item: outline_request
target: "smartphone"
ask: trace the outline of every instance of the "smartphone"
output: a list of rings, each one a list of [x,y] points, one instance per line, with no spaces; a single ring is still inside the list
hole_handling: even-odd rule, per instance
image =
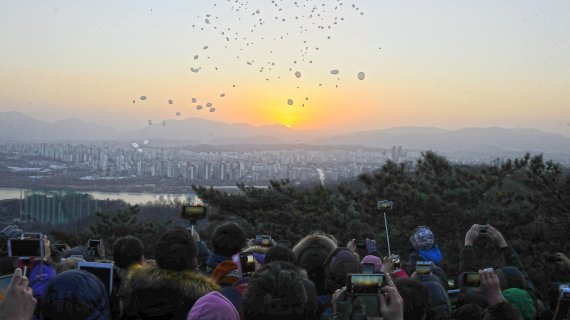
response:
[[[182,206],[181,218],[188,220],[197,220],[201,219],[206,218],[207,214],[207,210],[206,207],[200,206]]]
[[[110,296],[112,292],[113,282],[113,263],[108,263],[90,262],[80,261],[77,265],[77,269],[85,271],[90,273],[94,275],[101,280]]]
[[[570,288],[567,284],[562,284],[559,288],[559,293],[560,291],[559,297],[555,311],[553,319],[557,320],[561,320],[566,319],[567,314],[568,316],[568,312],[570,309]]]
[[[480,285],[480,274],[477,272],[464,272],[462,277],[462,283],[464,287],[479,287]]]
[[[416,261],[416,274],[420,275],[424,275],[431,274],[431,269],[432,263],[429,261]]]
[[[377,202],[377,207],[378,209],[391,210],[393,207],[393,201],[386,200],[382,200]]]
[[[101,240],[99,240],[89,239],[88,246],[90,248],[96,248],[100,246],[101,242]]]
[[[394,255],[393,261],[394,267],[394,271],[399,271],[401,268],[400,256],[398,255]]]
[[[462,290],[458,289],[453,289],[455,290],[449,290],[447,291],[451,306],[452,306],[452,309],[455,309],[457,306],[457,304],[461,296]]]
[[[347,292],[350,294],[376,294],[380,293],[380,289],[385,285],[385,274],[381,273],[377,274],[347,274]]]
[[[34,257],[43,257],[45,249],[44,247],[44,243],[42,239],[9,239],[7,244],[8,248],[8,256],[11,257],[29,258]]]
[[[365,263],[363,264],[362,265],[363,269],[362,273],[365,274],[374,274],[375,272],[375,264],[371,263]]]
[[[358,240],[354,241],[356,242],[356,247],[361,249],[365,249],[366,247],[366,241],[364,240]]]
[[[259,246],[269,247],[272,245],[272,241],[271,235],[256,235],[256,244],[261,245]]]
[[[32,233],[26,232],[28,233],[22,233],[21,238],[24,239],[43,239],[43,234],[41,233]]]
[[[487,232],[487,225],[479,225],[479,234],[486,234]]]
[[[238,270],[240,277],[248,277],[252,275],[255,271],[255,257],[254,259],[253,253],[240,253],[232,256],[232,261],[238,266]]]

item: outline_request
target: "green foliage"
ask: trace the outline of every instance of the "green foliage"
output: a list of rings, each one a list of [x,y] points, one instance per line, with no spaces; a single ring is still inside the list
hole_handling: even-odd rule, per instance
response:
[[[288,180],[272,181],[268,188],[255,188],[238,185],[242,194],[229,194],[209,188],[193,186],[194,190],[202,200],[210,206],[220,208],[215,220],[239,220],[254,234],[272,234],[275,238],[296,241],[312,230],[320,229],[333,234],[343,243],[353,238],[361,239],[371,237],[378,240],[380,250],[385,253],[387,249],[382,212],[376,208],[378,200],[388,199],[395,201],[394,210],[387,212],[392,251],[404,254],[411,248],[408,238],[417,226],[427,225],[435,232],[437,242],[445,256],[443,266],[451,276],[458,272],[459,252],[463,244],[465,232],[474,224],[492,224],[502,232],[510,245],[519,251],[534,280],[544,285],[548,281],[545,270],[552,268],[543,262],[546,254],[557,251],[567,251],[568,235],[570,224],[570,180],[559,165],[549,161],[544,161],[541,155],[534,156],[526,155],[522,159],[509,160],[494,166],[473,167],[453,165],[446,159],[432,152],[425,152],[413,167],[389,161],[376,171],[359,176],[357,182],[348,182],[334,186],[293,187]],[[500,253],[483,238],[477,245],[491,263],[496,261]]]

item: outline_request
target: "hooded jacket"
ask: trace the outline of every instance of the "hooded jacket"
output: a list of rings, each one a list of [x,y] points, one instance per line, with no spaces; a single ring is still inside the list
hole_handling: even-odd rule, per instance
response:
[[[208,293],[220,289],[214,280],[204,275],[191,271],[178,272],[154,267],[144,267],[132,273],[125,284],[123,293],[126,299],[124,313],[126,319],[185,319],[189,311],[197,300]]]
[[[317,294],[320,295],[325,294],[324,284],[325,280],[323,264],[328,255],[338,247],[335,241],[328,237],[323,235],[308,235],[297,243],[292,250],[296,256],[299,262],[299,266],[307,271],[309,278],[315,285],[317,290]]]

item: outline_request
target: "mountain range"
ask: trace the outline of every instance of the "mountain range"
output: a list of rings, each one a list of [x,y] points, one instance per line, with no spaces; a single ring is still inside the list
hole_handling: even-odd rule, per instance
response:
[[[496,127],[481,128],[477,127],[449,130],[430,127],[398,127],[331,136],[315,130],[298,130],[281,125],[256,126],[243,123],[225,123],[196,118],[191,118],[180,120],[167,120],[161,123],[156,123],[137,130],[122,132],[113,128],[91,123],[78,119],[68,119],[52,122],[38,120],[19,112],[0,112],[0,140],[29,141],[120,141],[157,140],[189,145],[203,144],[220,145],[242,145],[295,144],[359,146],[381,148],[390,148],[394,145],[400,145],[407,149],[422,150],[431,150],[447,152],[480,152],[497,154],[507,152],[539,152],[561,154],[570,154],[570,138],[559,134],[550,133],[534,129],[511,129]]]

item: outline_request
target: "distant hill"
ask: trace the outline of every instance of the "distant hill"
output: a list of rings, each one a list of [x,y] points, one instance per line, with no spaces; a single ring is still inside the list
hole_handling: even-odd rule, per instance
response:
[[[146,138],[170,140],[178,140],[197,141],[198,143],[221,144],[274,144],[293,143],[300,141],[323,139],[326,135],[316,131],[295,130],[282,125],[257,126],[241,123],[231,123],[231,124],[196,118],[190,118],[182,120],[169,120],[165,121],[165,126],[161,123],[150,125],[142,129],[136,130],[120,135],[120,139],[135,139]]]
[[[419,127],[409,126],[357,132],[342,135],[330,136],[314,130],[298,130],[281,125],[256,126],[243,123],[225,123],[197,118],[191,118],[179,120],[167,120],[163,123],[155,123],[140,129],[121,133],[112,128],[91,123],[78,119],[66,119],[52,123],[35,119],[19,112],[0,112],[0,139],[21,140],[44,140],[91,141],[97,140],[138,141],[144,139],[164,142],[164,145],[176,146],[187,145],[277,145],[297,144],[330,146],[337,145],[379,148],[389,148],[395,145],[399,145],[406,149],[423,150],[432,150],[442,152],[455,152],[493,154],[497,155],[507,153],[536,152],[564,155],[570,154],[570,138],[560,135],[533,129],[507,129],[498,127],[478,128],[465,128],[457,130],[448,130],[431,127]]]
[[[101,140],[108,140],[116,138],[117,132],[112,128],[91,123],[78,119],[65,119],[52,123],[35,119],[20,112],[0,112],[0,139],[27,140],[64,140],[68,141]]]
[[[371,147],[388,148],[394,145],[399,145],[409,149],[445,151],[472,151],[484,153],[501,151],[505,152],[535,152],[570,153],[570,138],[557,134],[549,133],[534,129],[508,129],[496,127],[480,128],[465,128],[457,130],[448,130],[426,127],[402,127],[358,132],[321,139],[313,142],[317,144],[332,145],[359,145]]]

